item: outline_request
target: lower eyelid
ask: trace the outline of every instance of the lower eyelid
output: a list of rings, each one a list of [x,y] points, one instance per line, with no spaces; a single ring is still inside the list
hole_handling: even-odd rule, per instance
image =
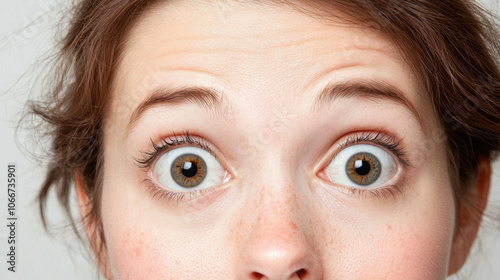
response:
[[[399,196],[404,196],[405,191],[408,187],[406,178],[399,178],[396,182],[392,182],[376,188],[364,189],[347,186],[334,184],[330,182],[320,179],[319,186],[335,197],[340,194],[343,196],[345,196],[356,199],[383,199],[396,198]]]
[[[178,204],[187,200],[195,199],[205,194],[209,189],[204,189],[195,191],[183,192],[178,192],[167,190],[151,181],[150,179],[147,179],[142,182],[145,184],[146,191],[153,199],[157,199],[161,201],[164,201],[169,204],[173,203]]]
[[[225,170],[225,176],[223,181],[220,185],[208,188],[202,189],[198,189],[184,192],[180,192],[168,190],[152,180],[148,178],[143,180],[141,184],[146,186],[138,186],[141,187],[145,187],[147,192],[153,199],[157,199],[171,205],[174,204],[173,206],[177,206],[182,203],[188,203],[196,201],[198,205],[211,203],[209,200],[214,199],[220,194],[224,192],[228,187],[229,189],[228,183],[232,178],[231,173]],[[208,198],[213,196],[215,198]]]
[[[389,185],[384,187],[373,189],[366,190],[358,189],[354,189],[354,187],[351,191],[356,197],[365,198],[380,198],[378,197],[389,198],[394,197],[398,194],[402,196],[403,194],[403,189],[400,184],[395,184],[397,185]]]

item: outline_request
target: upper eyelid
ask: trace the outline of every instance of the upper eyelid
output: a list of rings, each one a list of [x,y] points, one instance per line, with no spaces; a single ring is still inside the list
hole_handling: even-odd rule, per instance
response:
[[[405,166],[411,166],[409,159],[407,155],[407,148],[404,144],[403,139],[395,134],[391,133],[374,131],[358,131],[345,134],[337,139],[333,144],[330,144],[330,147],[325,154],[322,155],[319,161],[314,165],[313,169],[313,173],[316,174],[325,168],[335,157],[341,151],[346,148],[350,146],[364,143],[372,145],[376,145],[389,152],[394,156],[395,160],[401,164]],[[400,151],[404,154],[397,155],[391,150],[384,146],[372,141],[349,141],[354,138],[350,138],[358,135],[363,135],[372,137],[378,135],[383,137],[388,140],[391,139],[396,141],[392,142],[397,142],[400,147]]]
[[[405,165],[410,165],[407,158],[407,154],[406,149],[404,145],[403,138],[400,138],[393,134],[387,134],[379,132],[361,132],[361,139],[363,136],[363,134],[367,134],[367,137],[372,137],[372,140],[360,140],[355,142],[347,143],[343,145],[341,143],[341,148],[340,150],[344,149],[349,146],[354,145],[366,143],[375,144],[379,146],[385,150],[389,150],[389,152],[393,153],[400,162]],[[381,143],[381,141],[386,141],[386,143]],[[390,144],[394,148],[388,147]],[[381,134],[382,139],[378,138]],[[346,139],[347,142],[350,139]],[[374,141],[378,139],[380,141]]]
[[[196,134],[192,134],[188,131],[183,132],[185,133],[177,134],[177,136],[181,136],[187,134],[193,139],[198,140],[202,145],[201,147],[197,145],[195,147],[201,148],[205,150],[211,154],[232,177],[239,175],[237,171],[232,163],[226,159],[221,151],[213,142],[210,138],[203,137]],[[151,168],[159,158],[167,152],[173,149],[181,147],[186,147],[193,146],[188,143],[184,143],[184,144],[170,148],[164,150],[152,157],[148,165],[142,168],[145,172],[149,172]],[[167,139],[171,136],[161,137],[155,142],[157,143],[163,139]],[[141,168],[137,161],[138,158],[134,157],[134,160],[137,166]],[[144,155],[143,150],[140,155]],[[151,147],[147,148],[151,150]],[[172,135],[176,133],[172,133]]]
[[[205,140],[197,136],[190,135],[188,131],[187,131],[180,135],[175,133],[171,136],[165,137],[161,137],[159,141],[155,142],[154,140],[150,139],[151,143],[150,151],[141,151],[142,159],[133,157],[136,162],[140,168],[145,169],[150,168],[159,157],[172,149],[187,146],[194,146],[205,150],[215,157],[219,161],[217,154]],[[178,137],[182,137],[179,141]],[[157,142],[161,142],[158,145]],[[196,143],[198,145],[192,145]]]

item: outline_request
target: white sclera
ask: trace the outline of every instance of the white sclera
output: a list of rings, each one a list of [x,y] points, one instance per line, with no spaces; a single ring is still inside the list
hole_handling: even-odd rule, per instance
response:
[[[157,161],[154,168],[153,173],[159,183],[167,189],[177,192],[186,192],[196,190],[205,189],[217,186],[222,184],[224,179],[225,171],[224,169],[214,156],[207,151],[203,149],[195,147],[179,147],[181,148],[176,148],[162,155]],[[185,155],[186,154],[193,154],[198,156],[206,162],[207,172],[205,179],[197,186],[192,188],[186,188],[176,183],[171,174],[171,167],[175,160],[180,156]]]
[[[325,170],[325,172],[332,183],[345,186],[366,189],[374,188],[390,180],[395,174],[397,170],[397,164],[391,155],[383,149],[373,145],[363,144],[359,144],[350,146],[344,149],[335,156]],[[359,185],[352,181],[348,176],[346,172],[346,165],[350,158],[354,155],[361,152],[369,153],[376,157],[380,161],[381,173],[375,182],[369,185]]]

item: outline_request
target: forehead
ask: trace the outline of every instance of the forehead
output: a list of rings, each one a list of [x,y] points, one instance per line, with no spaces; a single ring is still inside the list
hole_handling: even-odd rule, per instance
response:
[[[323,86],[326,81],[333,82],[355,76],[389,82],[410,95],[406,97],[418,107],[425,107],[424,96],[418,93],[418,84],[409,66],[392,43],[374,30],[357,26],[347,21],[342,21],[342,12],[332,11],[337,20],[328,20],[308,15],[287,5],[242,3],[234,1],[205,1],[201,4],[190,1],[171,1],[153,8],[144,14],[128,34],[120,63],[117,70],[115,92],[121,93],[112,99],[123,99],[127,94],[127,107],[133,107],[160,85],[184,86],[193,84],[212,85],[225,89],[233,100],[261,99],[263,104],[274,104],[277,97],[288,103],[301,103],[314,88]]]
[[[359,27],[347,22],[324,20],[301,13],[286,5],[276,6],[244,4],[227,1],[212,1],[195,4],[190,1],[171,1],[153,8],[140,19],[127,36],[121,68],[127,68],[128,64],[132,64],[134,68],[161,65],[165,68],[179,66],[187,68],[191,67],[228,76],[239,69],[256,70],[263,72],[267,70],[297,70],[297,66],[307,66],[316,70],[322,66],[339,68],[348,64],[375,62],[375,58],[384,59],[389,55],[393,62],[398,53],[394,46],[373,30]],[[372,56],[359,56],[361,52],[372,52]],[[337,18],[342,18],[341,13],[337,12]]]

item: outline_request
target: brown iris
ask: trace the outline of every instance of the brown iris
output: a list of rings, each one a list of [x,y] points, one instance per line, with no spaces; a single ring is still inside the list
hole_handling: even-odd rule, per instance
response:
[[[175,182],[181,186],[187,188],[192,188],[197,186],[202,183],[205,178],[207,174],[207,169],[205,161],[200,157],[194,154],[185,154],[176,158],[173,163],[171,167],[171,175]]]
[[[371,184],[377,180],[381,173],[381,167],[380,162],[377,157],[369,153],[362,152],[351,156],[347,162],[346,167],[346,172],[350,180],[358,185],[362,185],[366,186]]]

